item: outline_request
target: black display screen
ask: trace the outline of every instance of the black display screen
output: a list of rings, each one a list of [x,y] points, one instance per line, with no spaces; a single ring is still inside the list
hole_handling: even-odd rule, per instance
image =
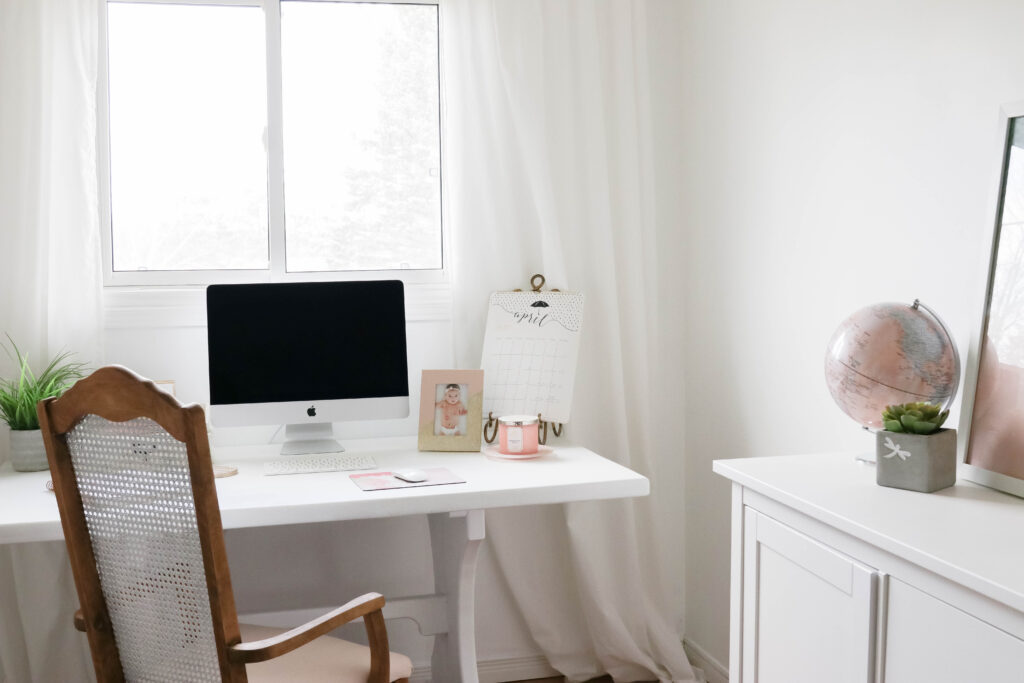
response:
[[[210,391],[211,403],[215,405],[409,396],[403,283],[397,280],[308,283],[212,285],[207,288],[207,311]]]

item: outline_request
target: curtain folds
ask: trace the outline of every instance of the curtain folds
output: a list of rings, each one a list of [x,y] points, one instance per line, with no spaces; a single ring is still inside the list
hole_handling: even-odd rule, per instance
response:
[[[447,148],[449,152],[449,214],[457,228],[452,240],[456,357],[460,367],[479,367],[488,292],[526,286],[532,273],[544,273],[548,287],[578,290],[586,295],[583,334],[572,419],[566,437],[652,477],[651,498],[488,512],[488,535],[498,564],[533,636],[553,666],[574,681],[608,673],[617,681],[693,681],[702,676],[690,667],[681,646],[682,596],[677,589],[683,566],[677,543],[665,542],[680,532],[671,517],[673,491],[683,484],[669,480],[681,433],[659,433],[656,421],[680,403],[679,377],[665,378],[680,350],[666,345],[680,331],[665,329],[664,266],[658,259],[659,220],[654,192],[655,155],[646,10],[650,4],[642,0],[450,0],[445,9]]]
[[[101,256],[98,223],[96,163],[96,95],[98,63],[99,0],[4,0],[0,5],[0,273],[0,332],[9,334],[37,368],[55,354],[67,350],[94,366],[101,360]],[[93,680],[91,658],[85,638],[73,629],[71,618],[77,599],[63,541],[0,547],[0,682]],[[9,377],[14,363],[0,352],[0,376]],[[5,425],[0,436],[0,462],[6,461],[8,444]]]

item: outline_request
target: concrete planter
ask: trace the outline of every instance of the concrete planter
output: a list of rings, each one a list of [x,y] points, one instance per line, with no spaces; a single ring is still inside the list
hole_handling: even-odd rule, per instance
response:
[[[957,461],[956,450],[956,429],[941,429],[931,435],[923,435],[877,431],[876,436],[876,480],[878,485],[923,492],[933,492],[953,485],[956,480]]]
[[[48,470],[48,462],[40,429],[34,430],[10,430],[10,459],[14,470],[23,472]]]

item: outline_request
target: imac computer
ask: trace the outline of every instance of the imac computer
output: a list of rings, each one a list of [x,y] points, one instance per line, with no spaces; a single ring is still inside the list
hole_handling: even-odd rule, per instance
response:
[[[344,450],[333,438],[333,422],[406,417],[409,413],[409,391],[403,282],[392,280],[301,283],[212,285],[206,291],[211,422],[216,426],[287,425],[282,454],[326,453]]]

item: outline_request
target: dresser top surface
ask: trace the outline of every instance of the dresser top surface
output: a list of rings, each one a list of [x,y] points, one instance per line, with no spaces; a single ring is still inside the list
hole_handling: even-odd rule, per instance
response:
[[[875,464],[857,461],[853,453],[782,456],[714,461],[713,471],[741,485],[855,537],[973,589],[1024,612],[1024,500],[960,479],[955,486],[929,494],[878,486],[875,482]]]

